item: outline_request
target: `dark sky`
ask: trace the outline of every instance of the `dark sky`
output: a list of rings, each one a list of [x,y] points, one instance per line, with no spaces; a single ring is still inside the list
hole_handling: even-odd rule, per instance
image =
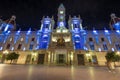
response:
[[[110,15],[111,13],[115,13],[118,16],[120,16],[120,0],[0,0],[0,16],[3,16],[3,19],[8,18],[12,15],[16,15],[17,19],[16,20],[17,24],[17,28],[22,28],[22,30],[25,30],[29,28],[30,27],[38,29],[40,28],[40,22],[42,18],[42,16],[50,16],[50,18],[53,14],[56,20],[57,18],[57,9],[61,3],[63,3],[66,9],[66,18],[67,20],[69,15],[75,16],[74,15],[76,15],[76,16],[81,15],[81,17],[83,20],[83,25],[84,27],[87,26],[87,29],[92,29],[94,26],[97,29],[103,29],[104,27],[108,28],[108,24],[110,20]]]

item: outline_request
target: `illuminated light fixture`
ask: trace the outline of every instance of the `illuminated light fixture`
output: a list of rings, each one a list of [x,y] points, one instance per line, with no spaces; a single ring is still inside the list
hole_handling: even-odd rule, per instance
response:
[[[86,55],[87,57],[91,56],[88,52]]]
[[[2,52],[4,53],[2,54],[8,54],[9,53],[8,50],[6,50]]]
[[[14,48],[14,47],[12,47],[11,49],[13,52]]]
[[[28,36],[31,32],[31,28],[30,28],[27,33]]]
[[[100,51],[101,51],[101,48],[97,49]]]
[[[116,30],[117,33],[120,33],[120,30]]]
[[[95,30],[92,31],[94,32],[92,33],[97,34],[97,31]]]
[[[24,51],[27,49],[24,47],[23,50]]]
[[[59,33],[62,31],[58,29],[56,32]]]
[[[12,31],[8,31],[7,34],[8,34]]]
[[[18,30],[16,34],[18,34],[16,35],[20,34],[20,30]]]
[[[60,10],[60,14],[63,14],[65,12],[61,11]]]
[[[104,29],[105,34],[109,34],[109,31],[105,29],[105,31]]]
[[[120,52],[118,50],[116,54],[119,55],[120,55]]]
[[[10,38],[10,42],[11,41],[14,39]]]
[[[85,47],[84,45],[84,50],[89,50]]]
[[[105,30],[105,33],[108,33],[108,30]]]
[[[114,51],[114,48],[112,48],[112,51]]]
[[[4,49],[2,48],[4,47],[0,47],[0,50]]]

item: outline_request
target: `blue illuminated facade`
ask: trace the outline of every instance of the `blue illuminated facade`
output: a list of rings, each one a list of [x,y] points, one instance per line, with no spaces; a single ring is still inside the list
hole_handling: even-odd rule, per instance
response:
[[[32,31],[32,28],[30,28],[26,31],[23,31],[20,29],[16,31],[14,30],[16,27],[16,23],[13,24],[14,21],[15,23],[15,16],[12,16],[9,22],[2,21],[0,18],[0,56],[2,52],[3,53],[2,55],[6,52],[4,51],[12,52],[14,51],[20,54],[20,58],[18,59],[17,63],[24,64],[42,64],[48,64],[46,65],[53,64],[62,64],[73,65],[80,64],[85,65],[83,64],[90,65],[88,64],[95,65],[97,64],[102,65],[106,65],[105,55],[108,51],[111,51],[120,52],[120,22],[119,18],[114,15],[111,16],[110,26],[111,30],[108,30],[104,28],[103,30],[98,30],[94,28],[92,29],[94,30],[88,30],[83,26],[82,25],[82,20],[80,16],[81,15],[75,16],[69,16],[68,22],[67,20],[66,22],[65,7],[61,4],[58,9],[58,15],[57,13],[58,18],[57,21],[55,21],[53,16],[51,17],[46,16],[45,18],[44,15],[41,21],[40,29],[36,31]],[[81,64],[81,59],[83,59],[82,62]],[[32,62],[33,58],[35,60]],[[101,58],[102,56],[102,60]],[[91,59],[91,63],[90,61]]]
[[[41,21],[42,25],[41,23],[41,28],[38,34],[38,36],[40,32],[40,36],[38,38],[39,42],[38,40],[39,44],[39,45],[37,49],[48,49],[48,46],[50,42],[50,39],[52,28],[51,26],[53,25],[52,20],[52,19],[48,17],[46,18],[45,18]]]

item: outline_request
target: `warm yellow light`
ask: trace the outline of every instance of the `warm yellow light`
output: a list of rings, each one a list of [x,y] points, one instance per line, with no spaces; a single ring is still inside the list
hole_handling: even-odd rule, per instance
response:
[[[86,54],[87,57],[91,55],[90,54]]]
[[[120,54],[119,50],[116,54],[120,55]]]
[[[9,53],[8,50],[6,50],[2,52],[4,53],[2,54],[8,54]]]

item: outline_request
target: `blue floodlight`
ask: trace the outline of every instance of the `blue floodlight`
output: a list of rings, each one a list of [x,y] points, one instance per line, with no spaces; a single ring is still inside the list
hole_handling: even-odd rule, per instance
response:
[[[28,36],[31,32],[31,28],[30,28],[27,33]]]
[[[8,31],[7,34],[8,34],[12,31]]]
[[[105,33],[108,33],[108,30],[105,30]]]
[[[2,48],[4,47],[0,47],[0,50],[4,49]]]
[[[21,31],[19,29],[16,34],[19,35]]]
[[[84,50],[88,50],[87,47],[84,46]]]
[[[24,47],[23,50],[24,51],[27,49]]]
[[[114,48],[112,48],[112,51],[114,51]]]
[[[14,48],[14,47],[12,47],[11,49],[13,52]]]
[[[117,33],[120,33],[120,30],[116,30]]]
[[[105,34],[109,34],[109,31],[105,29],[105,31],[104,29]]]
[[[101,51],[101,48],[97,49],[100,51]]]
[[[94,34],[98,34],[96,30],[93,30],[93,32]]]

